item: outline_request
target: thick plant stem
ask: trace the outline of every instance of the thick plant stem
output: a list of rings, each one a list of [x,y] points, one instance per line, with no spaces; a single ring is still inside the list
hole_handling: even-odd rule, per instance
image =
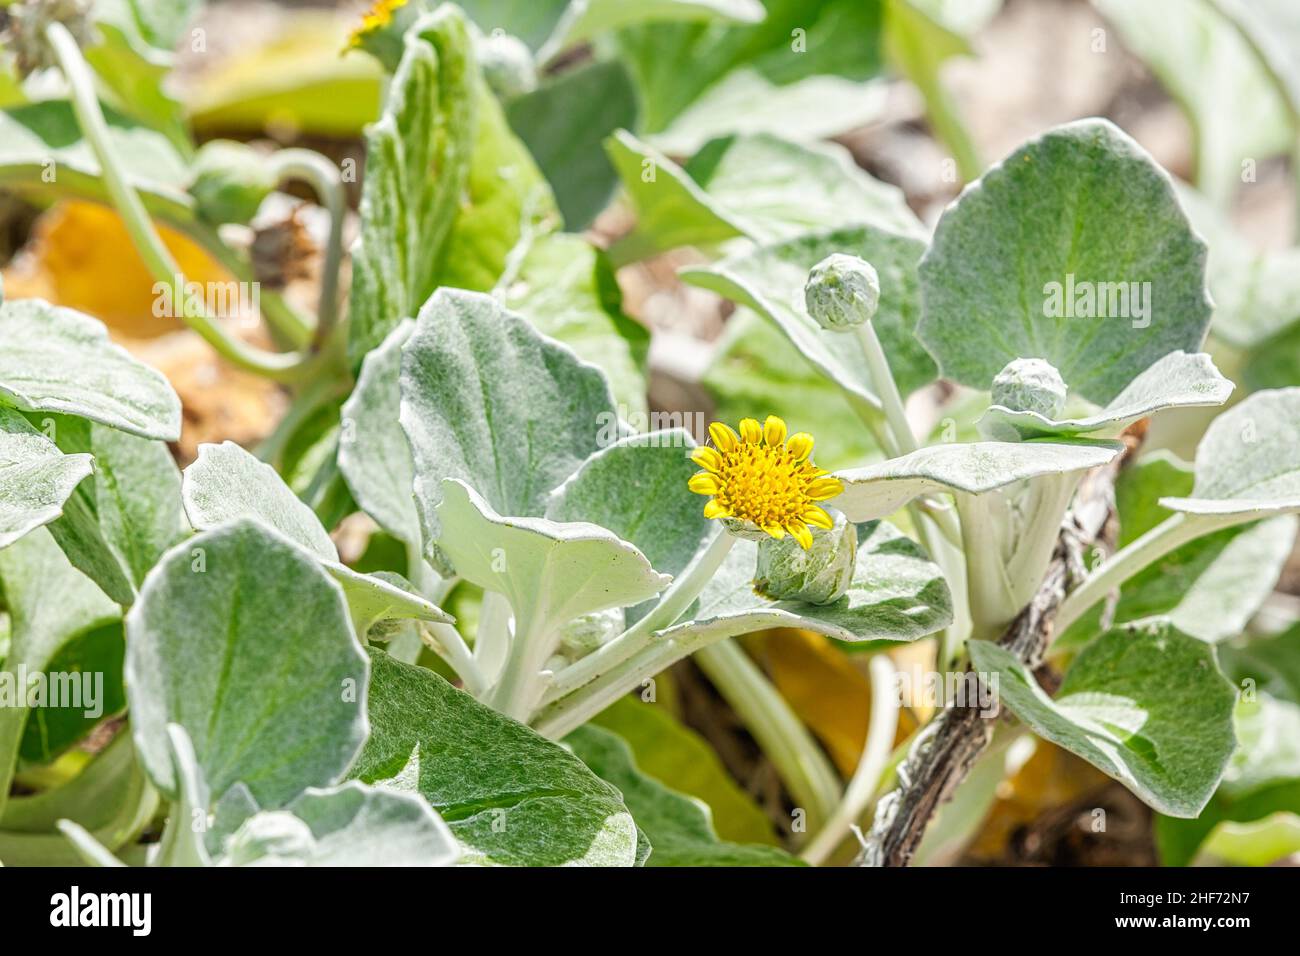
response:
[[[1080,585],[1067,596],[1056,615],[1056,632],[1061,633],[1115,589],[1154,562],[1194,539],[1221,529],[1258,519],[1252,515],[1199,516],[1182,513],[1176,513],[1110,556],[1088,575]]]
[[[632,658],[652,640],[655,631],[673,625],[699,595],[729,554],[735,539],[728,532],[720,531],[692,565],[670,585],[657,605],[630,628],[607,644],[563,669],[555,676],[541,703],[548,704],[561,698]]]
[[[897,729],[900,704],[896,689],[893,685],[895,670],[893,663],[885,653],[878,653],[870,661],[872,705],[867,736],[862,754],[841,800],[827,821],[801,853],[801,858],[812,865],[821,865],[839,845],[867,808],[889,763]]]
[[[100,165],[105,185],[133,243],[155,281],[173,284],[181,274],[178,264],[162,241],[136,191],[128,183],[110,140],[106,121],[97,99],[90,71],[73,36],[58,22],[49,25],[45,35],[54,50],[70,88],[74,113]],[[178,303],[183,319],[225,358],[237,367],[280,381],[294,381],[311,376],[319,363],[314,356],[301,353],[269,353],[231,337],[198,305],[182,294]]]
[[[841,795],[841,784],[838,776],[818,744],[781,695],[758,666],[734,640],[728,639],[698,650],[693,658],[738,716],[773,764],[798,808],[806,812],[808,832],[815,832],[831,819]]]

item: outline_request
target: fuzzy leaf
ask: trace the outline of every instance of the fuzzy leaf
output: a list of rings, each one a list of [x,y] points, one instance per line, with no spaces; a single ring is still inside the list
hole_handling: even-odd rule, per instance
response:
[[[881,296],[873,324],[889,359],[891,371],[904,395],[932,382],[937,374],[935,363],[916,340],[915,329],[921,311],[916,267],[925,246],[921,240],[868,225],[807,234],[760,248],[706,267],[692,267],[680,271],[682,281],[715,291],[766,316],[780,328],[806,359],[844,390],[876,407],[880,403],[857,341],[850,334],[823,330],[806,312],[803,291],[810,269],[831,253],[860,255],[874,266],[880,278]]]
[[[126,350],[110,342],[103,324],[87,315],[33,299],[4,302],[0,307],[0,339],[6,346],[0,353],[0,402],[27,412],[55,412],[78,416],[146,438],[174,441],[180,437],[181,402],[164,376],[133,358]]]
[[[1175,350],[1199,351],[1212,311],[1205,285],[1206,246],[1190,228],[1167,175],[1132,139],[1105,120],[1089,119],[1058,127],[1019,148],[968,188],[942,216],[920,268],[925,309],[916,334],[938,361],[943,376],[985,390],[998,372],[1014,358],[1042,358],[1057,368],[1072,391],[1092,402],[1107,404],[1154,361]],[[1083,318],[1065,308],[1091,289],[1103,317]],[[1146,314],[1117,290],[1130,291],[1129,283],[1137,283]],[[1060,283],[1060,310],[1054,310],[1051,283]]]
[[[536,517],[544,512],[549,494],[601,445],[602,433],[618,438],[617,416],[607,381],[599,370],[578,360],[567,348],[538,334],[528,323],[486,295],[441,289],[422,309],[416,328],[403,348],[401,376],[401,422],[411,446],[415,470],[415,496],[428,556],[442,531],[436,510],[445,478],[463,479],[499,514]]]
[[[704,590],[691,620],[661,631],[659,639],[668,640],[685,631],[721,636],[733,636],[776,627],[804,628],[842,641],[855,642],[872,640],[913,641],[949,625],[952,614],[951,595],[942,574],[917,545],[887,522],[876,522],[860,531],[856,571],[846,594],[830,604],[814,605],[796,601],[770,601],[755,593],[753,585],[758,545],[742,540],[735,543],[724,564]]]
[[[1221,405],[1227,400],[1235,385],[1220,374],[1209,355],[1203,353],[1189,354],[1180,350],[1165,355],[1131,381],[1116,397],[1097,413],[1075,419],[1053,420],[1036,412],[1013,410],[997,405],[992,406],[979,421],[980,432],[993,439],[1010,441],[1039,438],[1067,438],[1078,435],[1094,435],[1105,438],[1116,436],[1134,421],[1166,408]]]
[[[1090,644],[1073,663],[1055,700],[1048,697],[1024,665],[1000,645],[976,640],[968,645],[975,670],[997,677],[1001,702],[1043,738],[1078,755],[1125,785],[1148,805],[1174,817],[1196,817],[1217,788],[1236,743],[1232,725],[1235,691],[1219,671],[1212,648],[1163,621],[1141,629],[1114,629]]]
[[[309,787],[327,786],[340,779],[366,739],[367,725],[364,708],[368,664],[351,626],[341,589],[301,547],[254,521],[238,520],[198,535],[169,552],[149,576],[127,620],[128,647],[126,673],[134,737],[147,773],[160,790],[174,797],[178,790],[167,726],[178,723],[190,737],[205,782],[215,800],[234,784],[243,783],[261,806],[278,809]]]
[[[1052,443],[1044,442],[982,442],[943,444],[925,447],[909,454],[866,467],[835,473],[844,485],[844,491],[833,503],[853,521],[865,521],[888,516],[921,494],[955,492],[977,496],[1028,478],[1087,470],[1108,463],[1122,448],[1115,442]]]
[[[598,776],[619,789],[637,824],[649,840],[651,852],[647,862],[651,866],[798,866],[801,862],[784,851],[771,846],[722,842],[715,833],[708,806],[667,787],[639,769],[629,745],[615,734],[600,727],[585,726],[567,735],[563,741]]]
[[[418,792],[447,822],[466,853],[463,861],[505,865],[632,865],[636,857],[637,829],[617,790],[599,779],[575,756],[523,726],[483,706],[429,670],[398,662],[372,649],[372,679],[369,698],[371,735],[349,776],[381,787]]]
[[[89,454],[64,455],[55,444],[38,431],[20,414],[0,405],[0,549],[5,548],[36,528],[49,523],[61,515],[67,500],[93,469],[92,458]]]
[[[1300,511],[1300,387],[1257,392],[1215,419],[1198,446],[1195,465],[1195,482],[1189,497],[1164,497],[1159,503],[1166,508],[1198,515],[1265,515]]]

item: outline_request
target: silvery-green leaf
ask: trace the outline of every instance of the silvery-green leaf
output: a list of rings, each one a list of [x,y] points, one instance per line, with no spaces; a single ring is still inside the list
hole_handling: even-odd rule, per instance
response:
[[[755,23],[764,19],[765,11],[759,0],[577,0],[570,4],[545,45],[539,53],[539,58],[544,60],[561,52],[567,47],[589,40],[607,32],[641,23],[656,21],[730,21],[738,23]]]
[[[414,332],[403,347],[401,378],[401,423],[411,445],[415,470],[415,496],[427,550],[442,534],[436,510],[445,478],[463,479],[502,515],[537,516],[544,512],[548,495],[602,444],[619,437],[618,418],[607,382],[599,370],[580,361],[569,349],[537,333],[524,319],[508,311],[490,296],[442,289],[422,309]]]
[[[932,382],[937,374],[935,364],[914,335],[921,306],[916,268],[925,244],[918,239],[866,225],[807,234],[743,253],[709,266],[682,269],[682,281],[710,289],[749,307],[776,323],[807,360],[843,389],[873,405],[880,405],[859,345],[851,334],[824,330],[806,313],[803,290],[811,268],[832,253],[854,254],[870,262],[880,276],[881,296],[873,322],[900,390],[905,394]]]
[[[636,857],[637,829],[617,790],[594,775],[574,755],[523,726],[487,708],[427,669],[400,663],[372,649],[372,678],[369,697],[370,737],[349,776],[374,785],[420,793],[449,826],[465,850],[464,861],[508,865],[632,865]]]
[[[696,443],[688,432],[678,428],[627,437],[595,453],[555,491],[546,510],[546,518],[558,522],[588,522],[608,530],[638,548],[656,570],[675,577],[683,571],[714,529],[703,515],[700,497],[690,492],[686,483],[699,469],[688,457]],[[631,610],[630,620],[638,619],[648,608]]]
[[[287,487],[275,470],[229,440],[219,445],[200,445],[198,458],[184,471],[183,496],[186,512],[195,529],[208,530],[237,519],[253,519],[270,527],[315,557],[342,587],[358,626],[374,624],[378,613],[385,618],[409,618],[450,623],[453,619],[423,597],[375,576],[358,572],[340,563],[336,547],[314,512]]]
[[[79,485],[93,470],[92,457],[87,454],[64,455],[56,445],[28,423],[22,414],[0,405],[0,548],[6,547],[36,528],[49,523],[62,515],[65,503]]]
[[[913,641],[947,626],[952,616],[951,594],[939,568],[912,541],[887,522],[877,522],[860,533],[855,574],[846,594],[831,604],[813,605],[798,601],[769,601],[755,593],[753,585],[758,546],[748,541],[736,541],[722,567],[702,592],[692,619],[661,632],[659,639],[668,640],[685,631],[721,636],[733,636],[776,627],[795,627],[811,630],[839,640],[854,642],[872,640]]]
[[[1113,437],[1134,421],[1166,408],[1221,405],[1228,399],[1234,387],[1233,383],[1221,375],[1210,356],[1204,353],[1189,354],[1180,350],[1165,355],[1131,381],[1114,399],[1096,413],[1078,418],[1055,420],[1033,411],[1014,410],[998,405],[992,406],[979,421],[981,433],[996,440],[1015,440],[1095,434],[1099,437]]]
[[[1277,86],[1289,103],[1293,117],[1300,110],[1300,63],[1295,52],[1300,49],[1300,12],[1287,0],[1216,0],[1218,8],[1235,22],[1261,58]]]
[[[1287,148],[1289,119],[1285,104],[1256,54],[1212,0],[1148,0],[1139,4],[1118,0],[1092,0],[1106,18],[1117,29],[1122,43],[1147,64],[1183,111],[1187,113],[1196,148],[1196,182],[1220,205],[1226,205],[1241,185],[1243,160],[1257,161]]]
[[[55,412],[79,416],[146,438],[173,441],[180,437],[181,402],[163,375],[133,358],[126,350],[110,342],[103,324],[89,316],[35,299],[5,301],[0,307],[0,340],[6,344],[0,355],[0,402],[27,412]]]
[[[128,618],[127,686],[136,745],[149,776],[164,794],[177,794],[167,724],[178,724],[189,734],[204,779],[215,800],[236,782],[243,782],[262,807],[281,807],[309,786],[327,786],[339,780],[366,738],[364,705],[368,664],[352,628],[341,589],[303,548],[255,521],[237,520],[200,534],[170,551],[150,574]]]
[[[329,789],[309,788],[282,811],[264,811],[249,817],[225,845],[226,856],[218,863],[239,866],[446,866],[456,863],[461,850],[450,830],[421,796],[368,786],[354,780]]]
[[[1107,404],[1154,361],[1175,350],[1199,351],[1212,311],[1205,285],[1206,246],[1189,226],[1166,173],[1128,136],[1105,120],[1088,119],[1058,127],[1019,148],[972,185],[945,211],[920,267],[924,312],[916,332],[947,377],[983,390],[1013,358],[1042,358],[1057,368],[1072,391],[1093,402]],[[1082,317],[1090,291],[1096,317]]]
[[[350,300],[349,354],[355,363],[382,341],[396,324],[414,314],[436,286],[441,259],[467,185],[476,137],[479,79],[466,23],[459,11],[449,5],[421,18],[404,36],[404,53],[389,86],[381,117],[367,129],[366,175],[361,200],[362,231],[353,255],[354,280]]]
[[[1297,518],[1281,515],[1258,522],[1215,531],[1199,537],[1158,559],[1123,583],[1113,610],[1099,604],[1056,640],[1057,644],[1081,644],[1099,632],[1104,610],[1115,624],[1125,624],[1154,617],[1166,617],[1182,632],[1212,643],[1238,637],[1275,587],[1296,539]],[[1160,451],[1124,468],[1116,483],[1116,504],[1120,525],[1118,548],[1128,544],[1170,516],[1158,503],[1162,495],[1189,493],[1193,482],[1191,467]]]
[[[942,444],[924,447],[906,455],[866,467],[836,472],[845,489],[832,503],[854,522],[886,517],[920,495],[958,492],[976,496],[1036,476],[1068,474],[1104,465],[1123,449],[1117,442],[1057,442],[1035,441],[1031,442],[979,442]]]
[[[165,551],[190,532],[182,507],[180,472],[166,444],[142,438],[81,419],[64,416],[50,416],[42,420],[48,423],[59,447],[68,454],[93,454],[95,465],[94,477],[80,484],[65,505],[63,516],[49,526],[51,533],[75,566],[98,584],[111,599],[129,607],[144,577]]]
[[[1023,664],[1003,648],[990,642],[972,641],[968,645],[974,668],[983,675],[996,675],[1000,701],[1043,738],[1074,753],[1124,784],[1148,805],[1171,816],[1196,817],[1209,800],[1222,777],[1236,743],[1232,723],[1236,692],[1218,670],[1213,648],[1161,621],[1139,629],[1114,629],[1087,646],[1071,666],[1055,699],[1049,698]]]
[[[94,583],[72,566],[46,529],[37,529],[0,551],[0,581],[10,618],[9,646],[0,673],[0,681],[16,690],[19,672],[30,674],[44,670],[63,648],[80,635],[120,619],[121,611]],[[0,708],[0,813],[7,799],[28,712],[26,694]]]
[[[634,418],[646,411],[646,384],[644,368],[650,337],[645,328],[622,312],[622,295],[608,257],[584,238],[568,234],[548,234],[531,240],[515,274],[507,276],[503,288],[498,290],[508,308],[527,318],[539,332],[569,346],[580,359],[598,366],[607,377],[625,417]]]
[[[630,747],[622,738],[605,729],[589,725],[569,733],[563,741],[599,777],[618,788],[639,827],[649,839],[651,850],[647,863],[651,866],[798,866],[800,860],[773,846],[724,842],[716,835],[709,807],[700,801],[671,789],[639,768]]]
[[[1300,511],[1300,386],[1255,393],[1223,414],[1212,423],[1197,449],[1194,484],[1190,496],[1162,498],[1160,504],[1168,509],[1200,515],[1259,515]]]
[[[438,511],[442,529],[440,545],[455,565],[459,575],[482,588],[507,596],[518,620],[528,622],[530,630],[540,634],[553,634],[568,620],[603,609],[636,605],[660,593],[672,579],[656,572],[639,550],[607,529],[585,522],[560,522],[539,518],[501,517],[482,497],[460,480],[446,480]]]
[[[766,133],[722,138],[709,143],[682,168],[657,150],[620,130],[607,143],[607,149],[626,187],[637,216],[637,227],[612,250],[618,261],[640,259],[683,245],[707,247],[741,235],[759,242],[771,242],[830,227],[868,223],[917,236],[922,229],[897,188],[880,182],[858,168],[842,147],[825,145],[805,146]]]
[[[338,466],[357,504],[387,532],[400,540],[416,544],[421,541],[419,519],[413,496],[414,475],[409,444],[398,420],[400,408],[399,378],[402,346],[412,331],[414,321],[404,320],[376,347],[367,354],[362,364],[355,388],[340,412],[343,426],[338,455]]]

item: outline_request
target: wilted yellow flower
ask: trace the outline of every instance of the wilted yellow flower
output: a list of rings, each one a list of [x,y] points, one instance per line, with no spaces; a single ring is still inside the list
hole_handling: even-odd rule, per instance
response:
[[[732,519],[751,524],[774,538],[781,539],[788,533],[804,548],[812,546],[812,527],[831,529],[833,518],[815,503],[835,497],[844,489],[840,481],[814,465],[811,459],[814,440],[807,432],[788,436],[785,421],[770,415],[762,426],[754,419],[741,420],[738,434],[722,422],[714,422],[709,429],[714,447],[700,447],[693,452],[692,460],[704,469],[689,480],[690,491],[712,497],[703,510],[707,518]]]

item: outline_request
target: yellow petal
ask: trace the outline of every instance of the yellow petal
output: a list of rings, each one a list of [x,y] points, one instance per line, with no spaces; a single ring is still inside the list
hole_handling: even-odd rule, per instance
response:
[[[786,523],[786,529],[795,540],[806,550],[812,546],[813,540],[813,536],[811,531],[803,522],[796,520],[791,520]]]
[[[715,499],[711,499],[706,505],[703,512],[706,519],[714,519],[729,516],[728,510]]]
[[[786,534],[785,529],[779,525],[774,524],[764,526],[762,530],[772,537],[779,540],[784,538]]]
[[[842,483],[837,478],[831,477],[817,478],[806,487],[806,494],[811,500],[820,501],[835,497],[843,491]]]
[[[713,422],[709,427],[709,434],[717,449],[725,454],[734,450],[740,442],[738,435],[726,424],[719,422]]]
[[[768,416],[763,426],[763,434],[766,444],[774,447],[784,445],[787,433],[786,423],[778,416]]]
[[[688,489],[696,494],[715,495],[720,489],[720,484],[715,476],[708,472],[698,472],[688,480]]]
[[[723,463],[722,457],[716,450],[705,447],[698,447],[691,453],[691,461],[708,471],[716,473],[721,470]]]
[[[834,519],[825,511],[819,507],[815,506],[811,506],[802,514],[802,520],[807,524],[829,530],[834,527]]]
[[[747,443],[756,444],[760,442],[763,434],[762,429],[758,422],[754,419],[746,418],[741,420],[739,424],[740,434],[743,440]]]
[[[790,437],[787,443],[787,448],[793,456],[795,461],[802,461],[810,456],[813,450],[814,440],[812,436],[804,431]]]

